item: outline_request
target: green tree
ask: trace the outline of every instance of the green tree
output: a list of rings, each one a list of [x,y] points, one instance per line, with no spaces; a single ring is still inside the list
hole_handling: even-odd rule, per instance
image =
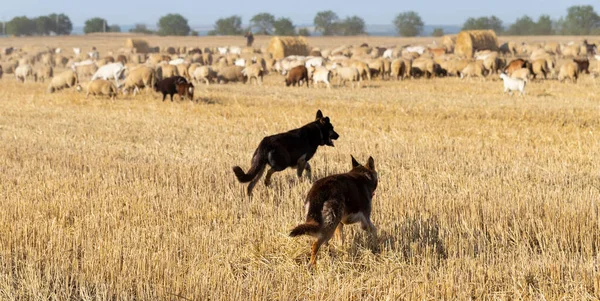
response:
[[[108,31],[113,32],[121,32],[121,29],[119,25],[115,24],[109,26]]]
[[[6,33],[9,35],[22,36],[31,35],[35,34],[36,29],[36,25],[34,21],[30,19],[25,16],[15,17],[10,21],[6,23]]]
[[[55,22],[47,16],[40,16],[35,19],[36,30],[35,30],[37,34],[42,35],[49,35],[53,28],[54,28]]]
[[[179,14],[167,14],[159,19],[157,26],[158,26],[158,34],[162,36],[186,36],[190,34],[191,29],[188,24],[188,20]]]
[[[504,29],[501,20],[495,16],[488,17],[470,18],[463,24],[462,30],[487,30],[485,29],[494,30],[498,34],[502,33]]]
[[[94,17],[96,18],[89,19],[85,21],[84,29],[84,33],[86,34],[98,32],[105,32],[109,31],[107,22],[104,18]]]
[[[506,34],[511,35],[531,35],[535,34],[536,25],[538,25],[528,16],[526,15],[518,19],[514,22],[516,23],[511,24],[506,32]]]
[[[580,6],[573,6],[569,7],[567,11],[567,16],[560,23],[560,30],[561,34],[568,35],[589,35],[597,29],[600,28],[600,17],[594,10],[593,6],[589,5],[584,5]]]
[[[295,27],[290,18],[281,17],[276,20],[273,24],[274,30],[274,34],[276,35],[287,36],[291,36],[296,35]]]
[[[318,12],[314,19],[315,31],[321,32],[325,36],[335,35],[337,30],[336,25],[339,19],[338,15],[329,9],[328,11],[324,11]]]
[[[129,32],[134,33],[151,34],[155,33],[151,30],[149,30],[145,24],[143,24],[137,23],[139,24],[135,24],[134,27],[129,30]]]
[[[240,16],[235,15],[227,18],[223,18],[219,19],[215,22],[214,29],[208,32],[209,35],[238,35],[242,34],[242,20]]]
[[[444,35],[445,34],[443,28],[434,28],[433,33],[432,31],[432,36],[435,37],[440,37]]]
[[[413,11],[409,11],[398,14],[393,21],[394,26],[395,26],[398,34],[405,37],[413,37],[418,35],[422,32],[424,24],[419,14]]]
[[[549,15],[541,15],[538,19],[533,34],[536,35],[552,35],[555,33],[553,27],[553,23]]]
[[[272,14],[266,13],[260,13],[250,18],[250,27],[254,29],[257,34],[268,35],[272,33],[274,28],[275,18]]]
[[[58,14],[53,13],[48,16],[54,23],[54,25],[52,31],[57,35],[69,35],[72,31],[72,23],[69,17],[64,14]]]
[[[310,36],[311,34],[308,28],[300,28],[298,31],[298,35],[303,36]]]
[[[359,35],[366,34],[365,29],[365,23],[363,19],[357,16],[350,16],[352,17],[348,17],[341,22],[341,34],[347,36]]]

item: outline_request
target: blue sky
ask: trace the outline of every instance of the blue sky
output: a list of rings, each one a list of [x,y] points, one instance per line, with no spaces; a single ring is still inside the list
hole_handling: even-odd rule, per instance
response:
[[[214,1],[150,0],[104,0],[100,1],[62,0],[2,0],[0,12],[0,20],[8,20],[15,16],[25,15],[31,17],[57,12],[68,14],[75,26],[83,25],[86,19],[97,16],[105,18],[112,24],[128,25],[136,23],[156,24],[159,17],[168,13],[179,13],[188,19],[191,25],[212,25],[218,18],[235,14],[242,16],[244,25],[254,14],[267,11],[278,17],[282,16],[291,18],[295,24],[311,24],[316,12],[331,9],[342,18],[351,15],[357,15],[365,19],[367,24],[389,24],[396,14],[403,11],[413,10],[419,13],[426,24],[433,25],[460,25],[469,17],[495,15],[504,21],[505,25],[512,23],[517,17],[527,14],[535,19],[542,14],[549,14],[554,20],[566,14],[566,8],[572,5],[593,5],[596,11],[600,13],[599,0],[591,1],[553,0],[499,0],[495,1],[475,0],[444,0],[428,1],[424,0],[400,1],[386,1],[370,0],[366,1],[330,0],[303,0],[299,1],[281,0]]]

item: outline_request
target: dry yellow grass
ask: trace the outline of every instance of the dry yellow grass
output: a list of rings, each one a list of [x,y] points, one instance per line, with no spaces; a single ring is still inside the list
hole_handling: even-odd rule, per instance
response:
[[[600,161],[599,82],[586,76],[576,84],[547,81],[530,83],[527,98],[503,96],[500,81],[444,79],[373,82],[360,89],[285,88],[279,76],[267,76],[263,87],[242,84],[199,86],[200,103],[162,101],[156,96],[87,100],[72,90],[46,95],[44,84],[19,84],[11,77],[0,81],[0,299],[105,300],[499,300],[594,300],[600,298],[600,276],[598,272]],[[313,119],[318,108],[331,118],[340,136],[335,148],[322,147],[311,161],[315,178],[349,170],[351,153],[362,162],[370,155],[374,156],[381,180],[374,201],[373,221],[380,231],[378,249],[367,249],[366,236],[357,226],[348,227],[345,246],[335,241],[321,250],[316,270],[307,269],[310,238],[289,239],[288,231],[303,220],[303,200],[311,184],[297,179],[293,170],[275,174],[271,188],[256,186],[253,199],[245,198],[245,187],[236,181],[230,167],[238,164],[247,170],[252,153],[262,137],[301,126]]]

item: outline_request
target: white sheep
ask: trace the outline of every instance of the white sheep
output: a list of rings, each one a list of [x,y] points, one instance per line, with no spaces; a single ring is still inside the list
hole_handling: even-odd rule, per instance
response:
[[[313,86],[316,87],[318,82],[322,82],[326,84],[327,88],[330,89],[331,71],[329,70],[325,67],[321,66],[316,66],[318,67],[311,66],[309,69],[309,74],[311,74],[310,78],[311,77],[313,81]]]
[[[32,66],[28,64],[24,64],[26,65],[21,65],[16,68],[14,72],[15,76],[18,81],[25,82],[25,80],[29,77],[33,77],[34,75]]]
[[[509,92],[510,95],[512,95],[512,91],[519,91],[521,95],[525,95],[525,87],[527,82],[521,79],[513,78],[509,77],[507,74],[503,73],[499,77],[503,80],[504,86],[504,93]]]
[[[201,80],[205,81],[206,85],[210,85],[209,84],[212,79],[217,77],[217,73],[209,66],[198,66],[200,67],[196,68],[192,74],[192,79],[196,82],[194,83],[199,84]]]

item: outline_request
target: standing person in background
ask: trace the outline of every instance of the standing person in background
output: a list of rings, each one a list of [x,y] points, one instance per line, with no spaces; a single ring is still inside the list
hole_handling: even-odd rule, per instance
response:
[[[243,37],[246,37],[247,41],[247,47],[251,47],[253,43],[254,39],[254,37],[251,31],[248,31],[246,35]]]

